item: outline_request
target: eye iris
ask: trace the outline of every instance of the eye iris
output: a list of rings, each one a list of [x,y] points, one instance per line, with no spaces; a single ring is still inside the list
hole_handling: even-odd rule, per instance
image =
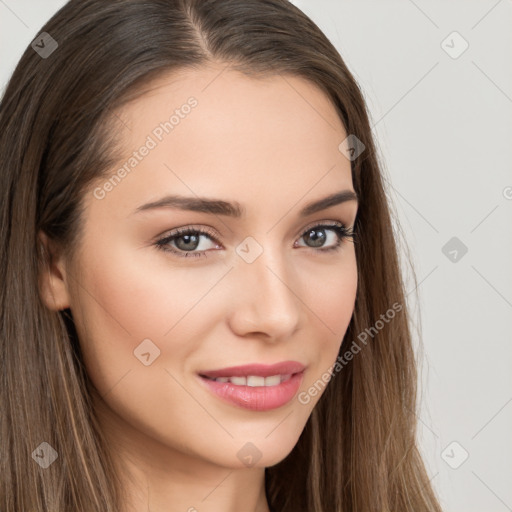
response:
[[[323,229],[318,228],[314,229],[311,229],[304,237],[307,243],[307,240],[312,241],[314,245],[313,244],[314,247],[318,247],[322,246],[326,239],[325,230]],[[321,235],[317,236],[318,233],[321,233]]]
[[[196,249],[199,243],[199,236],[191,234],[183,234],[176,238],[175,241],[177,247],[182,250],[192,250]],[[185,240],[185,244],[178,243],[182,240]]]

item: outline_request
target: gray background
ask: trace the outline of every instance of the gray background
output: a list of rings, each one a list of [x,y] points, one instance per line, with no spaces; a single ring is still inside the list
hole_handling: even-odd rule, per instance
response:
[[[512,4],[511,0],[402,1],[294,0],[295,4],[313,19],[336,46],[364,91],[382,160],[390,198],[411,255],[418,280],[419,303],[416,299],[408,267],[404,266],[415,323],[422,334],[423,350],[416,332],[415,343],[421,368],[419,435],[429,474],[446,512],[512,512],[512,387],[511,383],[512,243],[511,215],[512,209]],[[24,49],[34,39],[42,25],[65,1],[0,0],[0,84],[2,89]]]

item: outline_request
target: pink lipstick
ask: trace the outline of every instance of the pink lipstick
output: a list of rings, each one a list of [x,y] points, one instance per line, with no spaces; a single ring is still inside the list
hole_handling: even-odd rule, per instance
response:
[[[198,372],[200,379],[207,387],[211,391],[222,399],[237,406],[256,411],[262,411],[274,409],[282,406],[289,402],[296,394],[302,382],[305,366],[295,361],[285,361],[272,365],[252,364]]]

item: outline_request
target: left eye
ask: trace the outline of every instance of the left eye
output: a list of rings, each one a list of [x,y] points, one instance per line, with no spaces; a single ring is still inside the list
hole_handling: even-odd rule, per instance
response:
[[[214,243],[214,248],[220,246],[212,233],[200,229],[186,228],[180,228],[167,236],[157,241],[155,244],[159,249],[184,257],[193,256],[205,256],[208,249],[207,245],[201,244],[201,238],[209,239]],[[300,244],[293,247],[308,247],[315,250],[324,252],[337,249],[341,245],[341,241],[346,238],[353,238],[355,233],[340,223],[335,224],[321,224],[309,228],[303,233],[299,239],[305,239],[306,245]]]
[[[340,238],[340,234],[339,230],[337,226],[333,227],[325,226],[317,226],[307,230],[299,239],[304,239],[312,243],[312,245],[308,247],[316,248],[325,247],[326,241],[331,243],[326,245],[332,247],[333,242],[335,246],[339,242]]]

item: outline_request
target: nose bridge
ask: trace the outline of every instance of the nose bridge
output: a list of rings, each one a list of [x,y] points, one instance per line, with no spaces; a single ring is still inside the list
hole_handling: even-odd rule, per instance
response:
[[[267,243],[260,245],[259,254],[253,261],[244,257],[252,251],[259,251],[253,240],[248,240],[246,245],[242,243],[237,250],[240,259],[236,262],[235,277],[238,282],[237,287],[239,291],[235,300],[235,318],[241,321],[235,323],[241,330],[264,332],[273,337],[284,337],[295,329],[299,319],[301,303],[295,295],[293,277],[286,259],[286,254],[276,246],[270,247],[271,243],[267,238]]]

